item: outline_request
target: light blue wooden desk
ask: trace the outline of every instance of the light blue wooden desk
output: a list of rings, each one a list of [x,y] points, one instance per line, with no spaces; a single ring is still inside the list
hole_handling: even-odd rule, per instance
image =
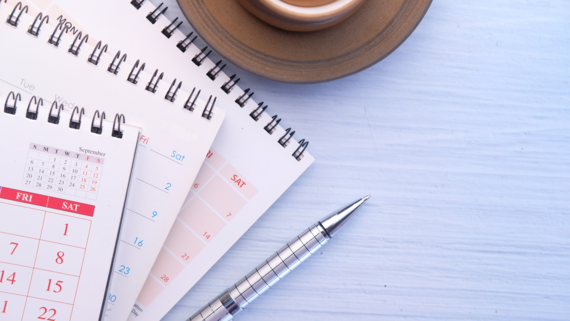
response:
[[[387,59],[356,75],[328,83],[312,85],[287,85],[266,80],[229,65],[225,71],[239,74],[244,86],[254,88],[257,100],[268,102],[272,112],[281,115],[285,127],[293,126],[298,136],[310,139],[309,149],[317,161],[207,274],[163,320],[183,320],[316,220],[338,207],[370,192],[372,198],[353,221],[324,248],[321,255],[314,256],[235,318],[239,320],[570,320],[570,1],[466,1],[436,0],[413,35]],[[174,0],[167,0],[169,17],[182,16]]]

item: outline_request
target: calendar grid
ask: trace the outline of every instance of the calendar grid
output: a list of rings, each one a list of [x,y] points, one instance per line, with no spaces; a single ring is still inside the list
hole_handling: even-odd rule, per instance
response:
[[[89,199],[96,200],[103,173],[104,163],[104,157],[99,155],[93,156],[52,147],[31,143],[29,149],[22,184],[27,187],[46,190],[55,192]]]
[[[9,223],[0,226],[0,242],[11,245],[8,251],[0,251],[0,293],[6,308],[14,314],[8,316],[10,320],[52,319],[60,321],[71,319],[84,264],[86,249],[91,231],[91,220],[84,218],[49,211],[50,199],[59,200],[42,195],[0,187],[0,199],[22,202],[48,208],[43,209],[0,201],[0,216],[17,215],[23,219],[19,222],[2,220]],[[76,214],[91,216],[94,207],[90,205],[65,201],[75,205],[84,212]]]
[[[32,273],[30,279],[30,283],[28,287],[28,290],[26,295],[26,299],[24,305],[24,311],[25,311],[29,295],[29,292],[32,284],[31,283],[32,278],[33,280],[34,269],[36,265],[37,259],[37,255],[39,251],[40,243],[39,241],[36,250],[34,261],[32,268]],[[39,239],[41,239],[41,237],[43,233],[43,229],[45,222],[45,211],[44,213],[42,223],[42,225]],[[22,314],[22,321],[24,317],[24,314]]]
[[[186,204],[180,212],[161,250],[137,300],[142,306],[148,306],[183,270],[214,239],[247,204],[257,194],[258,189],[228,161],[218,152],[211,148],[207,154],[204,162],[185,201]],[[224,202],[219,201],[222,194]]]

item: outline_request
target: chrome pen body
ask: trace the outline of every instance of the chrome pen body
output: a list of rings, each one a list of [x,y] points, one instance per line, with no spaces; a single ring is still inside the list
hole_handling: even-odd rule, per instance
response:
[[[352,216],[355,212],[370,196],[367,196],[333,213],[309,228],[289,242],[273,255],[234,285],[213,300],[186,321],[227,321],[231,319],[260,295],[271,287],[322,247]]]

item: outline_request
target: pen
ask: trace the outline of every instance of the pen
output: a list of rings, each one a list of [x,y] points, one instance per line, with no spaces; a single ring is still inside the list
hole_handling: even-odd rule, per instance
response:
[[[259,296],[280,280],[328,242],[353,215],[356,211],[371,196],[368,195],[334,212],[312,226],[287,244],[236,284],[225,291],[188,319],[186,321],[228,321]]]

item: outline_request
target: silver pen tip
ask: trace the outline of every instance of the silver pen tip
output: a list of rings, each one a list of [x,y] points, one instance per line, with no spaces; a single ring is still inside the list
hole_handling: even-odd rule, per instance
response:
[[[353,215],[360,207],[364,203],[372,196],[368,195],[336,211],[329,215],[319,222],[322,228],[325,230],[329,237],[331,237],[335,235]]]

